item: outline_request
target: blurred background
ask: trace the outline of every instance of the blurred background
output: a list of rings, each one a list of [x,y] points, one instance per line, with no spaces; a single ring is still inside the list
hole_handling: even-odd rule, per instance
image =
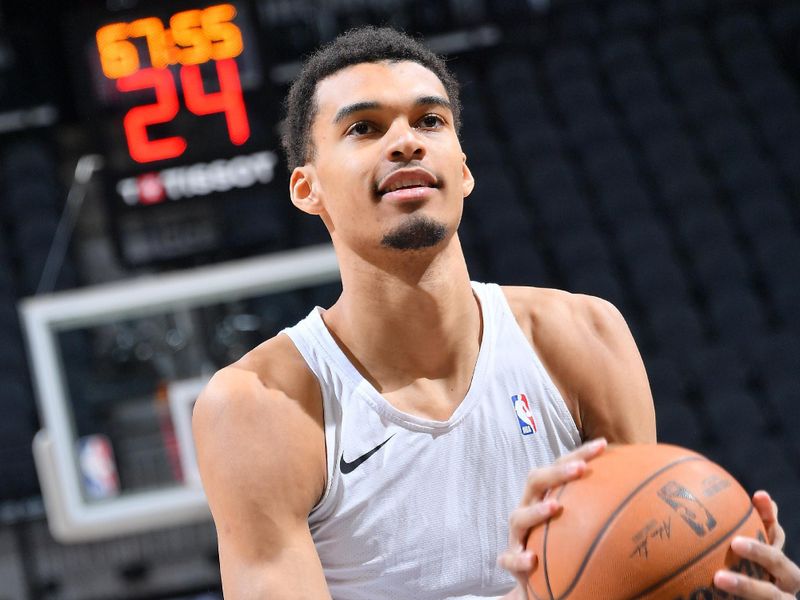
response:
[[[606,297],[624,313],[644,357],[655,398],[660,439],[704,452],[736,475],[749,491],[766,487],[779,503],[790,556],[800,556],[800,4],[794,0],[239,0],[230,2],[117,0],[0,0],[0,427],[0,599],[221,598],[214,526],[202,510],[184,436],[193,393],[211,373],[305,315],[313,305],[330,306],[341,289],[325,263],[326,233],[319,222],[292,209],[287,197],[287,171],[278,144],[283,97],[302,56],[348,27],[385,23],[422,36],[435,51],[445,54],[463,86],[463,144],[478,185],[466,204],[461,236],[473,279],[559,288]],[[158,516],[159,492],[194,489],[182,517]],[[310,277],[293,279],[261,264],[292,265],[299,251]],[[102,528],[84,524],[73,515],[98,515],[113,509]],[[157,508],[148,518],[126,519],[126,512],[149,502]],[[31,445],[37,430],[40,450],[35,464]],[[169,282],[172,295],[162,298],[159,286]]]

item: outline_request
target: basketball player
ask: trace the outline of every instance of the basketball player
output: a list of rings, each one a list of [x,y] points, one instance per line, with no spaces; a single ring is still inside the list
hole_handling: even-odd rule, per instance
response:
[[[227,599],[366,599],[525,598],[523,582],[535,563],[521,546],[527,532],[560,509],[556,502],[543,496],[549,488],[578,477],[608,443],[655,442],[655,420],[651,394],[639,352],[620,314],[604,300],[552,290],[470,283],[457,232],[464,201],[475,185],[457,136],[460,120],[457,84],[441,60],[412,39],[388,29],[366,28],[347,33],[309,59],[289,93],[286,140],[292,202],[302,211],[320,217],[330,233],[340,264],[343,292],[332,308],[312,310],[306,319],[269,340],[214,376],[195,407],[194,429],[201,474],[218,533],[223,588]],[[771,552],[767,565],[778,576],[794,567],[778,549],[755,544],[754,557]],[[760,506],[775,531],[780,531],[771,506]]]

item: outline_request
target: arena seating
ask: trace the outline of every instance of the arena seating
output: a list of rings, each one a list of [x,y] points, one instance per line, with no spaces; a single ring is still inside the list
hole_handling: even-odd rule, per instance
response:
[[[460,53],[450,62],[463,86],[463,145],[478,184],[466,203],[461,235],[472,277],[505,283],[557,287],[607,298],[623,312],[643,353],[655,399],[660,440],[697,448],[730,469],[749,489],[768,488],[779,502],[792,556],[800,559],[800,147],[800,4],[790,0],[766,3],[742,0],[553,0],[549,11],[532,10],[526,1],[470,2],[459,13],[449,2],[409,1],[417,12],[395,17],[397,23],[427,34],[445,31],[454,19],[473,26],[480,15],[502,28],[503,38],[498,46]],[[14,303],[35,291],[64,200],[51,143],[29,139],[5,147],[0,162],[0,335],[5,342],[0,350],[0,509],[38,495],[29,442],[38,425]],[[213,531],[206,525],[69,548],[54,545],[41,524],[41,513],[19,538],[34,558],[29,574],[41,598],[68,597],[94,569],[104,569],[144,595],[156,593],[142,581],[157,571],[164,588],[180,594],[180,586],[159,570],[173,551],[200,554],[200,563],[177,571],[199,589],[208,584],[208,566],[215,562]],[[268,226],[275,250],[326,241],[325,229],[313,218],[291,212],[288,200],[283,207],[250,205],[247,217],[223,215],[249,225],[232,244],[259,239]],[[296,60],[323,37],[308,27],[304,3],[274,3],[264,11],[282,11],[283,24],[265,44],[278,60]],[[261,336],[271,335],[315,305],[330,305],[339,291],[334,285],[246,307],[261,318]],[[385,7],[372,13],[343,14],[333,29],[386,17]],[[86,275],[68,259],[57,287],[74,287]],[[83,350],[69,358],[79,370],[93,351],[83,339]],[[231,357],[221,350],[213,356],[220,363]]]

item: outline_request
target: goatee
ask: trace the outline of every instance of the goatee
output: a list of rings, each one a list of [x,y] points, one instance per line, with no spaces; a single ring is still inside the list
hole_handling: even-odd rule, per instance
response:
[[[415,250],[432,247],[444,240],[447,230],[444,225],[428,217],[420,215],[413,216],[384,236],[381,242],[383,246],[399,250]]]

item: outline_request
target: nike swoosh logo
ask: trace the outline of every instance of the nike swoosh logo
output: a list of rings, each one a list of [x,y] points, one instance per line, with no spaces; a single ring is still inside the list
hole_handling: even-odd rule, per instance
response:
[[[342,454],[340,458],[340,471],[344,474],[350,473],[367,460],[392,438],[396,434],[393,434],[383,442],[371,450],[351,462],[347,462]]]

